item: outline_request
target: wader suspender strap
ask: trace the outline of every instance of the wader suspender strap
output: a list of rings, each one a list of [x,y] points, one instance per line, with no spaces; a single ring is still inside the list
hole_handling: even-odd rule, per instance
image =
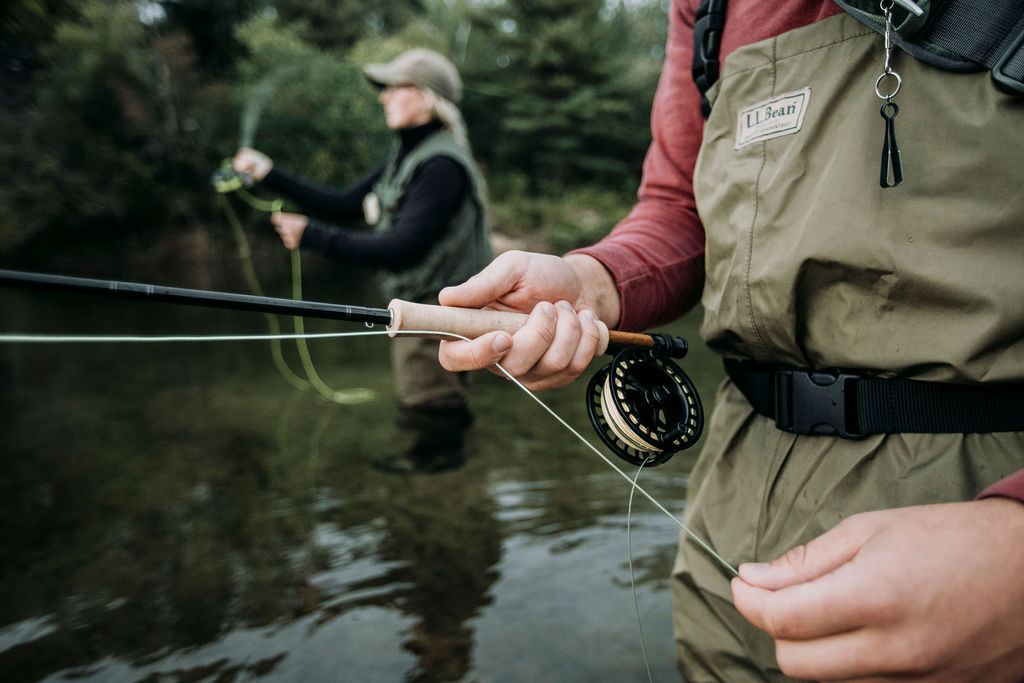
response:
[[[701,96],[701,110],[705,119],[710,115],[711,107],[705,95],[707,91],[719,78],[719,55],[722,31],[725,24],[726,0],[703,0],[696,11],[694,27],[694,48],[692,68],[692,76]]]
[[[796,369],[774,368],[736,360],[725,360],[726,372],[757,412],[774,420],[781,430],[801,434],[818,434],[854,438],[883,433],[975,433],[1024,431],[1024,383],[962,385],[895,378],[870,378],[849,374],[814,373]]]
[[[1001,88],[1024,95],[1024,13],[1019,0],[990,0],[981,4],[975,0],[931,0],[931,6],[922,22],[908,19],[905,26],[901,25],[907,13],[897,7],[893,9],[898,29],[893,36],[893,42],[922,61],[949,71],[980,71],[991,68],[993,78]],[[877,2],[861,0],[835,0],[836,5],[880,33],[885,30],[885,19],[879,11]]]
[[[910,42],[897,31],[893,36],[894,42],[916,58],[943,69],[962,72],[990,69],[994,80],[1003,90],[1024,96],[1024,17],[1019,0],[989,1],[983,5],[976,0],[948,0],[942,3],[933,1],[933,17],[929,18],[924,29]],[[707,118],[711,108],[705,94],[719,77],[719,51],[726,10],[726,0],[702,0],[695,14],[692,76],[701,96],[702,115]],[[884,33],[884,17],[880,12],[858,9],[849,1],[833,0],[845,11],[880,33]]]

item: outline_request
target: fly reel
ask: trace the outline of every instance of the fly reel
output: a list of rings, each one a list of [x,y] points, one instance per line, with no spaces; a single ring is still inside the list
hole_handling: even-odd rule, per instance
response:
[[[211,183],[216,191],[223,194],[239,190],[251,184],[251,180],[245,175],[238,173],[233,167],[231,158],[224,160],[221,166],[211,175]]]
[[[233,193],[254,209],[268,213],[274,213],[282,209],[283,203],[282,199],[266,200],[255,197],[248,191],[254,183],[252,176],[247,173],[240,173],[234,169],[232,158],[224,159],[221,166],[212,175],[210,181],[215,190],[219,193],[224,194]]]
[[[631,346],[617,353],[612,362],[598,371],[589,382],[587,389],[587,408],[591,423],[604,443],[619,457],[636,466],[656,466],[669,460],[674,454],[695,444],[701,435],[704,424],[703,409],[696,389],[689,377],[664,353],[655,349]]]

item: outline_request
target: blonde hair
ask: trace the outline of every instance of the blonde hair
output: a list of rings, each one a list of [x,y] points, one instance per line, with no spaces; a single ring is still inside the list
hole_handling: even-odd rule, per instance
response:
[[[424,95],[434,118],[439,120],[455,141],[472,155],[472,150],[467,135],[465,123],[460,110],[456,104],[432,90],[428,88],[419,88]],[[485,205],[487,194],[486,180],[481,176],[480,181],[482,185],[478,188]]]
[[[469,145],[466,128],[461,112],[456,104],[429,88],[420,88],[424,95],[434,117],[438,119],[459,145],[469,149]]]

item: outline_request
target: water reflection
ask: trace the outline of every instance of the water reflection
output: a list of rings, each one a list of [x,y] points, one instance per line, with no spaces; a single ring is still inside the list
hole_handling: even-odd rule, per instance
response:
[[[310,345],[324,377],[337,386],[373,386],[379,393],[372,401],[340,407],[290,388],[275,371],[265,345],[0,345],[0,463],[0,678],[6,681],[83,679],[108,681],[289,680],[480,681],[501,680],[644,680],[625,547],[627,489],[623,481],[502,379],[480,375],[472,397],[478,417],[466,467],[446,474],[397,477],[372,471],[367,462],[394,440],[386,343],[373,339]],[[58,294],[0,291],[1,331],[142,334],[260,331],[261,319],[233,313],[76,298]],[[678,527],[639,502],[631,525],[638,594],[656,679],[674,680],[667,582]],[[671,510],[681,510],[688,458],[680,457],[641,480]],[[572,424],[587,430],[581,387],[544,395]],[[338,299],[312,288],[308,298]],[[309,323],[310,332],[337,329]]]
[[[383,515],[387,535],[379,550],[381,560],[395,562],[387,571],[366,583],[393,585],[387,601],[416,620],[403,647],[417,656],[419,673],[409,680],[459,681],[470,669],[473,639],[470,621],[491,599],[488,592],[497,577],[494,567],[501,556],[502,542],[499,528],[494,522],[494,503],[482,487],[483,481],[474,474],[461,472],[435,477],[412,477],[392,498],[395,502]]]

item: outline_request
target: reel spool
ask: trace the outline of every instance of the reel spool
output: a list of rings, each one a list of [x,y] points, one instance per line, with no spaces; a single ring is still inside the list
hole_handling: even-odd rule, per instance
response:
[[[218,193],[224,194],[233,193],[254,209],[268,213],[273,213],[281,210],[283,206],[283,200],[279,199],[271,200],[263,200],[252,195],[248,190],[254,184],[251,176],[246,173],[239,173],[234,169],[232,158],[224,159],[221,166],[211,176],[210,183]]]
[[[656,466],[669,460],[674,454],[695,444],[701,435],[704,424],[703,409],[696,389],[689,377],[664,353],[650,348],[628,347],[617,354],[611,363],[598,371],[591,379],[587,388],[587,408],[591,423],[604,443],[619,457],[636,466]]]
[[[247,186],[246,178],[237,172],[233,167],[231,158],[224,160],[221,166],[211,175],[211,183],[215,190],[220,193],[227,193],[239,190]]]

